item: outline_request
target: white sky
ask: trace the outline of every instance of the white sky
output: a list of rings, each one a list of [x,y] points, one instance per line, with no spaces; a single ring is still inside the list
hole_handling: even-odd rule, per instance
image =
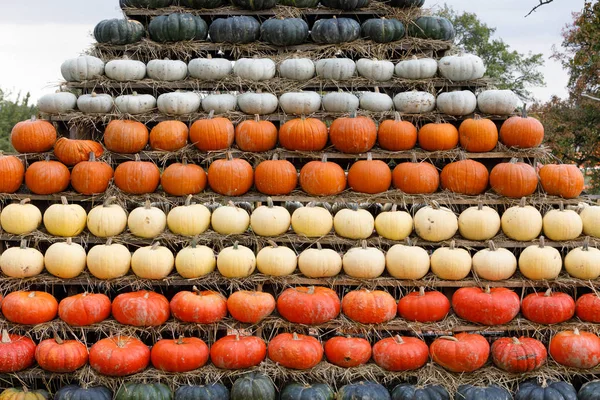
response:
[[[92,31],[96,23],[102,19],[119,17],[121,13],[118,6],[118,0],[28,0],[24,1],[0,0],[0,54],[0,88],[14,92],[31,92],[34,100],[44,94],[55,91],[57,82],[61,79],[60,65],[66,59],[78,56],[93,42]],[[572,20],[571,13],[582,9],[585,0],[558,0],[543,7],[527,18],[522,18],[538,0],[486,0],[426,0],[426,7],[441,5],[445,2],[457,9],[476,13],[482,21],[497,28],[496,35],[502,38],[513,48],[521,52],[544,53],[546,63],[543,69],[547,84],[545,88],[533,88],[534,95],[541,100],[547,100],[553,95],[565,96],[568,77],[559,64],[549,58],[552,53],[552,46],[560,46],[562,40],[561,32],[565,25]]]

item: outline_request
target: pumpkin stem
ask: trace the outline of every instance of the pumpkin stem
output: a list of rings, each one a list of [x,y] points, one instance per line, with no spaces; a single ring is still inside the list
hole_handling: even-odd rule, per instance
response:
[[[367,161],[371,161],[373,160],[372,153],[370,152],[368,153],[367,154]]]
[[[143,297],[144,299],[148,299],[149,297],[150,292],[146,291]]]
[[[379,87],[374,87],[374,92],[376,93],[380,93]]]
[[[70,237],[69,236],[66,240],[66,244],[68,245],[72,245],[72,238]]]
[[[188,161],[186,156],[183,156],[182,159],[182,164],[183,166],[187,166],[188,165]]]
[[[197,235],[193,237],[190,242],[190,247],[192,248],[196,248],[197,246],[198,239],[198,235]]]
[[[397,122],[401,122],[402,120],[400,113],[396,111],[394,114],[394,121]]]
[[[420,287],[419,288],[419,296],[421,297],[425,296],[425,288],[426,287],[422,286]]]
[[[64,340],[58,336],[58,335],[55,331],[54,339],[56,342],[56,343],[60,345],[64,343]]]
[[[28,294],[28,298],[34,298],[35,296],[35,291],[33,291]]]
[[[145,201],[144,208],[146,209],[150,209],[152,207],[151,204],[150,199],[148,199]]]
[[[544,236],[540,236],[539,240],[540,240],[539,248],[540,246],[540,248],[544,248],[545,246],[545,240]]]
[[[32,115],[30,119],[31,122],[35,122],[37,119],[38,118],[34,115]]]
[[[5,329],[2,330],[1,343],[11,343],[11,340],[8,331]]]
[[[518,158],[514,157],[512,158],[511,158],[509,163],[511,164],[515,164],[518,163],[519,159],[518,161]]]
[[[520,345],[521,343],[518,338],[514,337],[511,338],[512,343],[516,345]]]
[[[274,241],[270,240],[266,241],[269,243],[272,248],[278,248],[277,242],[276,244]]]
[[[314,294],[315,290],[315,286],[309,286],[307,293],[310,294]]]
[[[397,210],[397,204],[393,204],[391,210],[391,212],[396,212]]]
[[[400,335],[397,335],[394,337],[394,341],[398,344],[404,344],[404,341]]]
[[[560,212],[564,211],[564,205],[563,201],[560,201],[559,206],[559,211],[562,211]]]
[[[449,245],[450,250],[454,250],[455,248],[455,242],[453,239],[450,243],[450,247]]]
[[[324,153],[321,159],[322,162],[325,163],[327,162],[327,155],[325,154]]]
[[[110,246],[112,243],[113,238],[111,237],[110,236],[107,240],[105,245],[108,246]]]
[[[151,250],[155,250],[160,246],[160,242],[158,241],[157,241],[153,243],[151,247]]]
[[[68,202],[66,197],[65,196],[61,196],[60,198],[62,206],[63,205],[68,205]]]
[[[438,202],[434,200],[432,200],[431,203],[431,208],[436,209],[436,210],[440,208],[440,206]]]
[[[407,246],[411,247],[409,246],[413,246],[413,243],[410,237],[406,237],[405,240],[405,241],[407,245]]]
[[[227,161],[231,161],[233,158],[233,157],[230,151],[227,151],[226,155],[226,159]]]
[[[208,117],[206,118],[208,119],[212,119],[214,116],[214,110],[211,110],[209,113]]]
[[[298,334],[295,332],[293,334],[293,340],[299,340]]]
[[[269,208],[273,208],[274,206],[273,201],[271,197],[267,197],[267,207]]]
[[[106,198],[103,203],[103,207],[107,207],[111,205],[116,199],[116,196],[111,196],[107,198]]]
[[[496,251],[497,249],[493,241],[491,239],[488,243],[489,250],[492,251]]]
[[[279,158],[279,154],[277,153],[275,153],[272,158],[273,161],[277,161]]]
[[[46,155],[45,160],[47,162],[51,161],[50,160],[50,155]]]
[[[526,197],[522,197],[519,204],[519,207],[525,207],[526,205]]]
[[[589,236],[586,236],[583,243],[582,248],[583,251],[588,251],[589,249],[589,244],[590,240]]]
[[[29,198],[24,198],[26,199],[22,199],[19,203],[20,205],[24,205],[30,203],[31,201],[31,199]]]
[[[577,328],[575,328],[573,332],[575,335],[580,335],[579,329]]]
[[[490,294],[491,292],[490,286],[488,285],[487,284],[484,290],[484,291],[486,294]]]
[[[362,240],[361,244],[361,248],[364,250],[368,249],[367,248],[367,242],[366,240]]]
[[[184,204],[185,206],[189,206],[191,205],[191,201],[193,197],[191,194],[189,194],[186,199]]]
[[[412,163],[416,163],[418,162],[416,153],[414,152],[412,152],[411,157],[411,161]]]
[[[254,117],[254,121],[256,122],[260,122],[260,116],[259,114],[255,114]]]
[[[233,245],[233,249],[236,250],[238,249],[238,245],[239,245],[238,241],[235,241]]]
[[[227,205],[234,208],[238,208],[237,207],[234,202],[230,200],[231,201],[228,201]]]
[[[522,109],[522,118],[526,118],[528,117],[527,114],[527,104],[524,103]]]
[[[318,250],[322,250],[322,247],[320,243],[318,242],[316,243],[317,247]]]
[[[20,249],[26,249],[27,247],[27,241],[26,239],[22,239],[20,242]]]
[[[94,162],[96,161],[96,157],[94,152],[93,151],[89,153],[89,157],[88,161],[90,162]]]
[[[545,297],[551,297],[552,295],[552,289],[550,288],[548,288],[545,293],[544,296]]]
[[[440,336],[439,339],[449,340],[452,341],[456,342],[460,341],[455,337],[451,336]]]
[[[184,336],[182,335],[180,335],[177,340],[176,343],[176,344],[180,345],[184,344]]]
[[[135,153],[135,158],[133,159],[137,162],[140,162],[141,160],[141,158],[138,152],[136,155]]]
[[[478,211],[481,211],[483,208],[483,204],[481,200],[479,200],[478,203],[477,207]]]
[[[477,114],[474,114],[473,120],[474,120],[476,121],[481,119],[481,116]]]

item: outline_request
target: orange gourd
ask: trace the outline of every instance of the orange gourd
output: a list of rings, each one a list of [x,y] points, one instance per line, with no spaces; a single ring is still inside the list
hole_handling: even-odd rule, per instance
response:
[[[578,197],[584,189],[584,177],[581,171],[576,165],[560,164],[545,164],[539,171],[540,182],[545,192],[550,195],[559,196],[569,199]]]
[[[74,166],[71,173],[71,186],[79,193],[86,195],[90,195],[104,193],[107,189],[111,179],[113,178],[114,172],[111,166],[104,162],[96,160],[94,153],[90,151],[89,160],[87,161],[81,162]]]
[[[278,134],[277,129],[273,123],[269,121],[260,120],[259,115],[256,115],[254,120],[246,120],[237,125],[235,129],[235,140],[237,145],[241,150],[251,152],[262,152],[270,150],[276,146]]]
[[[330,127],[330,138],[331,142],[336,149],[344,153],[357,154],[369,151],[375,144],[377,137],[377,128],[375,122],[370,118],[354,114],[351,116],[338,118],[334,120]]]
[[[285,195],[290,193],[296,188],[298,180],[298,173],[294,165],[290,162],[286,160],[279,160],[276,153],[271,160],[262,161],[256,168],[254,174],[255,185],[257,190],[261,193],[269,195]]]
[[[313,118],[306,118],[302,117],[288,121],[281,126],[279,132],[279,139],[281,146],[288,150],[307,151],[319,151],[326,147],[328,137],[327,126],[320,120]]]
[[[518,162],[514,157],[509,163],[500,163],[493,168],[490,175],[490,184],[493,190],[499,195],[508,197],[519,198],[527,196],[532,194],[536,191],[538,183],[538,178],[535,169],[530,165],[522,162]]]
[[[429,123],[420,128],[418,135],[418,143],[421,148],[428,151],[434,151],[449,150],[455,148],[459,141],[459,133],[455,126],[449,123],[442,123],[439,119],[434,123]]]
[[[312,161],[304,165],[300,172],[300,185],[303,191],[311,195],[318,196],[328,196],[338,194],[345,190],[346,186],[346,176],[343,169],[336,163],[327,161],[327,156],[323,155],[321,161]]]
[[[214,111],[211,111],[207,119],[196,120],[191,126],[189,135],[191,144],[192,142],[200,151],[208,151],[223,150],[231,147],[234,139],[235,132],[233,124],[229,119],[222,117],[218,117],[214,118]]]
[[[14,156],[9,156],[3,155],[0,151],[0,193],[15,193],[20,187],[22,185],[25,173],[25,169],[21,160]]]
[[[356,192],[373,194],[385,192],[389,189],[392,181],[392,173],[389,167],[384,161],[372,159],[372,154],[368,152],[367,160],[361,160],[354,163],[350,168],[348,172],[348,185],[352,190]]]
[[[459,138],[460,144],[467,152],[487,152],[493,150],[496,146],[498,142],[498,130],[494,122],[488,119],[482,119],[477,115],[472,119],[467,119],[463,121],[459,127]]]
[[[114,152],[129,154],[137,153],[144,149],[148,143],[149,135],[147,127],[140,122],[127,120],[113,120],[107,126],[104,133],[104,142],[107,149]]]
[[[149,137],[150,147],[155,150],[172,151],[178,150],[186,146],[189,134],[189,130],[186,124],[180,121],[163,121],[156,125],[151,131]]]
[[[505,145],[509,147],[528,148],[538,147],[542,143],[544,136],[544,128],[540,121],[534,118],[527,116],[526,108],[524,105],[522,112],[522,116],[515,116],[511,117],[504,122],[500,129],[500,141]]]
[[[158,168],[153,162],[146,161],[142,161],[137,153],[134,161],[128,161],[117,166],[114,176],[115,185],[123,192],[131,194],[142,194],[153,193],[158,187],[160,179],[160,172]]]
[[[482,163],[472,160],[461,160],[449,164],[444,167],[440,175],[442,188],[457,193],[468,195],[477,195],[483,193],[488,187],[489,174],[487,169]]]
[[[378,132],[378,142],[380,147],[386,150],[393,151],[402,151],[411,149],[415,147],[417,140],[417,128],[411,122],[402,120],[399,113],[397,111],[393,120],[385,120],[379,125]]]
[[[209,167],[208,172],[208,181],[209,185],[214,192],[227,196],[239,196],[244,194],[249,191],[253,184],[254,178],[254,173],[251,165],[245,160],[237,158],[233,158],[230,152],[228,152],[226,158],[214,161]]]
[[[58,193],[64,191],[69,185],[70,177],[70,173],[67,167],[63,164],[57,161],[53,161],[46,157],[46,161],[37,161],[30,165],[25,174],[25,182],[30,191],[36,194],[44,195]]]
[[[174,196],[186,196],[192,194],[197,194],[201,192],[205,189],[207,182],[207,175],[203,168],[197,165],[187,163],[187,159],[183,158],[182,163],[175,163],[168,166],[163,172],[160,179],[163,190],[167,193]]]
[[[50,122],[36,119],[33,115],[30,120],[18,122],[12,129],[10,139],[12,145],[18,153],[37,153],[49,151],[55,144],[57,137],[57,132],[55,128]]]

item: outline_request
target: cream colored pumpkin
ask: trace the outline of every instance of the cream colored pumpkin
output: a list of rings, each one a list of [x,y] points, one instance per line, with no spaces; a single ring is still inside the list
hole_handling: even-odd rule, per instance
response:
[[[342,262],[344,271],[346,274],[352,277],[362,279],[371,279],[379,277],[385,269],[386,263],[386,259],[384,253],[380,250],[374,247],[367,247],[367,242],[363,240],[360,247],[351,248],[344,254]]]
[[[329,234],[333,227],[333,218],[330,212],[323,207],[314,206],[314,203],[310,203],[305,207],[297,208],[293,213],[291,219],[291,225],[294,232],[298,235],[309,237],[320,237]]]
[[[438,278],[446,280],[460,280],[466,278],[471,270],[472,262],[471,256],[467,250],[455,247],[455,243],[453,240],[448,247],[442,247],[435,250],[431,256],[431,270]]]
[[[356,69],[356,64],[351,58],[328,58],[326,59],[321,59],[317,61],[315,67],[316,71],[316,75],[322,79],[332,80],[336,81],[350,79],[355,75]]]
[[[405,211],[398,211],[395,203],[389,211],[385,211],[381,213],[376,217],[374,222],[376,231],[379,235],[387,239],[400,241],[403,240],[411,234],[413,229],[413,220],[409,213]]]
[[[270,93],[251,92],[247,92],[237,96],[237,101],[239,109],[246,114],[255,115],[261,115],[274,113],[277,109],[278,105],[278,98],[274,95]]]
[[[342,268],[342,258],[337,252],[331,249],[323,249],[318,241],[317,244],[317,248],[310,248],[303,251],[298,258],[298,267],[302,274],[310,278],[323,278],[332,277],[338,275]]]
[[[268,237],[281,235],[287,232],[290,226],[291,221],[291,217],[288,210],[286,208],[279,206],[274,206],[271,198],[267,198],[267,206],[258,206],[252,213],[250,220],[250,226],[255,234]]]
[[[212,229],[218,233],[224,235],[241,234],[247,231],[250,224],[250,217],[246,210],[235,206],[233,202],[229,202],[228,206],[222,206],[213,211],[211,218]]]
[[[159,242],[155,242],[153,245],[139,248],[133,253],[131,260],[131,268],[135,275],[143,279],[150,279],[154,280],[166,278],[172,271],[174,266],[174,257],[172,252],[167,247],[161,246]]]
[[[30,203],[30,199],[26,198],[17,203],[12,203],[4,207],[0,215],[0,224],[5,232],[16,235],[20,235],[30,233],[37,230],[42,221],[42,214],[38,207]]]
[[[165,230],[167,218],[164,212],[158,208],[151,206],[150,200],[147,200],[144,206],[135,208],[129,215],[127,223],[130,232],[135,236],[143,238],[154,238],[161,234]]]
[[[344,113],[350,113],[354,112],[358,109],[359,105],[359,101],[358,97],[351,93],[345,92],[332,92],[324,95],[322,99],[322,103],[324,110],[329,112]]]
[[[583,223],[583,233],[586,235],[592,236],[600,239],[600,205],[594,205],[592,206],[587,206],[582,209],[580,213],[581,218]]]
[[[146,113],[152,111],[156,107],[157,103],[155,97],[149,94],[143,94],[139,95],[135,92],[130,95],[122,95],[115,98],[115,105],[117,109],[120,113],[133,115]]]
[[[56,92],[58,93],[46,94],[39,98],[37,105],[38,109],[43,113],[56,114],[66,113],[75,109],[77,102],[77,97],[73,93],[67,92]]]
[[[52,204],[44,213],[43,220],[45,228],[50,234],[55,236],[70,237],[77,236],[85,229],[86,225],[87,215],[83,207],[77,204],[69,204],[65,196],[61,196],[61,204]]]
[[[517,267],[517,260],[514,253],[504,248],[496,248],[493,242],[489,241],[489,248],[483,249],[474,254],[472,261],[472,268],[474,273],[480,278],[492,281],[496,281],[509,279],[515,272]]]
[[[490,239],[497,235],[501,226],[501,220],[497,210],[479,203],[478,206],[470,207],[465,210],[459,215],[458,222],[458,226],[460,234],[463,237],[470,240],[483,241]]]
[[[301,81],[305,81],[310,79],[314,77],[315,73],[315,66],[312,60],[307,58],[292,58],[283,60],[279,66],[279,71],[281,78],[283,78]]]
[[[229,94],[212,94],[205,97],[202,101],[202,108],[205,112],[210,113],[211,111],[215,114],[221,114],[231,112],[236,110],[237,104],[237,100],[236,96]]]
[[[560,252],[556,249],[545,245],[545,241],[543,236],[541,236],[539,245],[531,245],[524,249],[520,255],[518,263],[521,274],[527,278],[533,280],[551,280],[557,278],[562,268],[562,260]]]
[[[224,248],[217,256],[217,267],[222,276],[229,278],[244,278],[250,276],[254,271],[256,267],[256,259],[253,251],[247,247],[238,244],[236,241],[233,246]]]
[[[311,114],[318,111],[321,107],[321,97],[317,92],[304,91],[302,92],[288,92],[281,95],[279,99],[279,104],[281,108],[286,114],[305,115]]]
[[[395,95],[393,100],[396,111],[403,113],[414,114],[425,113],[433,111],[436,105],[436,100],[435,96],[427,92],[419,91],[411,91],[407,92],[401,92]]]
[[[40,251],[34,248],[28,248],[26,239],[22,239],[19,247],[11,247],[3,251],[0,257],[0,268],[3,274],[9,277],[16,278],[26,278],[39,275],[44,270],[44,257]]]
[[[583,246],[575,248],[567,254],[564,260],[564,266],[569,275],[575,278],[586,280],[596,280],[600,275],[600,250],[589,246],[589,237],[586,237],[584,241]]]
[[[436,102],[437,108],[440,113],[456,116],[462,116],[470,114],[474,112],[477,105],[477,101],[475,96],[470,90],[465,90],[463,91],[456,91],[440,93],[437,97]]]
[[[573,240],[579,237],[583,230],[583,223],[581,218],[576,211],[565,209],[563,204],[561,201],[559,210],[551,210],[546,213],[543,218],[543,231],[545,236],[550,239],[556,241],[566,241]]]
[[[436,202],[432,202],[432,206],[426,206],[418,210],[414,217],[414,225],[417,235],[423,239],[432,242],[438,242],[450,239],[455,235],[458,229],[458,220],[455,214],[449,209],[445,207],[440,207]]]
[[[210,210],[205,206],[201,204],[192,204],[191,201],[193,196],[189,195],[186,200],[184,205],[175,207],[167,214],[167,224],[170,231],[176,234],[187,236],[195,236],[203,233],[210,227],[211,215]]]
[[[407,245],[399,244],[393,245],[388,251],[386,255],[386,267],[389,274],[395,278],[399,279],[416,280],[421,279],[429,272],[430,266],[430,257],[427,251],[420,247],[412,245],[411,241],[407,238]]]
[[[275,76],[276,70],[276,66],[273,60],[266,58],[260,58],[256,57],[254,58],[239,58],[235,63],[233,67],[233,74],[243,79],[254,81],[262,81],[271,79]]]
[[[526,198],[522,198],[520,204],[509,208],[502,214],[501,221],[502,230],[506,236],[514,240],[521,241],[530,241],[539,236],[542,231],[543,221],[541,213],[538,210],[531,206],[527,206],[525,202]]]
[[[129,271],[131,263],[131,254],[128,248],[121,244],[113,244],[110,237],[105,244],[92,247],[88,252],[87,257],[87,266],[90,273],[97,278],[105,280],[118,278],[126,275]]]
[[[278,246],[275,242],[270,242],[271,245],[263,248],[259,251],[256,257],[256,268],[263,274],[273,276],[284,276],[293,274],[296,269],[297,263],[297,256],[293,249],[283,246]]]
[[[198,246],[195,240],[192,240],[189,246],[185,247],[177,253],[175,260],[175,266],[179,275],[187,279],[193,279],[202,277],[214,271],[216,266],[216,258],[213,250],[207,246]]]
[[[90,233],[97,237],[111,237],[121,234],[125,229],[127,225],[127,213],[120,205],[112,203],[117,199],[113,196],[106,199],[103,204],[95,207],[90,211],[87,217],[87,226]]]
[[[44,263],[48,272],[53,275],[60,278],[67,279],[73,278],[78,276],[82,273],[86,266],[86,251],[81,245],[72,242],[71,238],[67,238],[66,242],[53,243],[46,251],[44,258]]]
[[[337,235],[345,238],[354,239],[364,239],[368,238],[372,235],[374,228],[374,219],[370,212],[356,207],[341,210],[337,212],[334,218],[334,229]]]
[[[368,79],[371,81],[387,81],[391,80],[394,73],[394,65],[391,61],[374,59],[360,58],[356,63],[356,68],[359,75]]]

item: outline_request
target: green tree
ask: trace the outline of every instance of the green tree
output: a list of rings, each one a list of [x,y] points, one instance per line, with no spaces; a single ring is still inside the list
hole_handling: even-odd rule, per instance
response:
[[[451,7],[445,4],[438,14],[449,19],[454,25],[456,32],[455,43],[457,47],[466,52],[475,54],[482,58],[487,67],[486,76],[496,80],[498,89],[511,89],[523,100],[531,100],[533,94],[527,89],[532,86],[541,86],[545,84],[543,76],[539,69],[543,64],[543,54],[524,54],[511,49],[502,39],[494,37],[496,29],[479,20],[476,14],[467,12],[459,13]]]
[[[0,89],[0,151],[7,152],[13,152],[15,151],[10,143],[10,134],[13,127],[18,122],[28,119],[33,115],[37,114],[37,109],[35,105],[30,104],[30,95],[28,92],[23,98],[19,92],[15,100],[10,100],[11,94]]]

